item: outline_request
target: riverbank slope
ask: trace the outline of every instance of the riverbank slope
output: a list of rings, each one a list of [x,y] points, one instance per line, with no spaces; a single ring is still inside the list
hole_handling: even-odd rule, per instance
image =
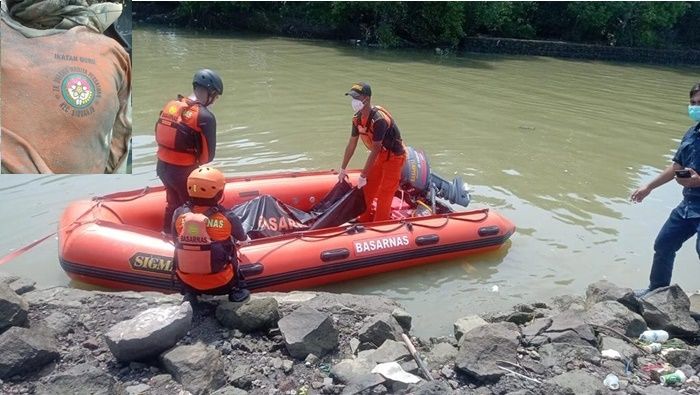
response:
[[[35,290],[31,281],[4,274],[0,278],[0,351],[0,392],[11,394],[37,393],[134,394],[357,394],[410,393],[415,394],[458,393],[499,394],[583,394],[606,393],[604,379],[611,373],[617,376],[621,390],[629,394],[700,393],[699,315],[700,295],[686,295],[677,285],[661,289],[639,300],[629,290],[604,281],[589,285],[585,296],[560,296],[547,303],[514,306],[511,311],[465,317],[454,323],[454,336],[427,339],[411,338],[426,369],[422,370],[411,355],[402,334],[410,334],[412,317],[396,302],[383,297],[315,292],[257,293],[245,304],[234,304],[222,298],[204,298],[192,306],[177,295],[128,292],[117,293],[93,292],[61,287]],[[654,354],[635,339],[647,328],[667,330],[671,337]],[[670,387],[660,385],[660,375],[680,369],[688,380]]]

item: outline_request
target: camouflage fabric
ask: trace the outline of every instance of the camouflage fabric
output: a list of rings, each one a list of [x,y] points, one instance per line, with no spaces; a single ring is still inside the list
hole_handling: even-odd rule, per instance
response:
[[[101,33],[105,30],[121,15],[122,5],[108,2],[89,5],[86,0],[6,0],[7,11],[12,19],[25,27],[52,32],[56,30],[67,30],[77,26],[85,26]],[[38,34],[28,30],[27,34]]]

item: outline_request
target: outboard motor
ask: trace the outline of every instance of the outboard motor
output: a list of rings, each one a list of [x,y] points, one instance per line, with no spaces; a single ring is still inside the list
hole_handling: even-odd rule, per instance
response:
[[[409,185],[427,197],[433,204],[434,210],[434,198],[443,198],[451,203],[467,207],[471,199],[467,185],[463,183],[461,177],[456,177],[451,183],[435,174],[431,173],[428,159],[423,150],[416,150],[411,147],[406,147],[407,158],[402,170],[401,185]]]

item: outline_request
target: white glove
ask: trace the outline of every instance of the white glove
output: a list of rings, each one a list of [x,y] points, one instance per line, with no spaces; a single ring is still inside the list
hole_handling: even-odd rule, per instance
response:
[[[338,181],[341,182],[346,178],[348,177],[345,169],[340,169],[338,176]]]
[[[361,175],[360,176],[358,179],[358,183],[357,187],[359,188],[363,188],[367,183],[366,177]]]

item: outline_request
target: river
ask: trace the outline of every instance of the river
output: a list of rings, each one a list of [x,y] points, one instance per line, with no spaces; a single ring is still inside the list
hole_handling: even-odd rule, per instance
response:
[[[231,34],[216,35],[178,30],[137,27],[134,33],[133,91],[134,145],[133,175],[60,176],[0,175],[0,256],[55,230],[62,209],[72,200],[160,183],[155,175],[153,126],[160,109],[168,99],[191,92],[191,76],[196,69],[207,66],[220,72],[226,85],[223,97],[212,107],[218,121],[217,166],[228,174],[338,168],[349,135],[352,110],[344,94],[356,80],[372,83],[374,104],[385,106],[395,117],[406,142],[429,153],[433,172],[450,179],[459,174],[472,187],[473,207],[490,207],[511,219],[519,227],[510,242],[497,252],[439,263],[324,287],[325,291],[383,295],[399,300],[414,317],[414,333],[425,337],[449,334],[456,318],[484,311],[506,309],[513,304],[545,301],[558,294],[584,294],[586,285],[603,278],[634,289],[647,285],[654,239],[670,210],[680,201],[681,189],[674,181],[658,189],[641,204],[629,203],[630,192],[659,173],[669,162],[683,133],[691,125],[687,115],[688,90],[698,79],[700,69],[532,57],[471,54],[439,56],[430,51],[380,50],[345,46],[334,43]],[[36,280],[43,285],[65,285],[70,283],[57,262],[57,242],[53,237],[1,268]],[[692,240],[679,251],[673,279],[689,292],[700,288],[700,268]],[[350,167],[360,167],[367,156],[359,148]]]

